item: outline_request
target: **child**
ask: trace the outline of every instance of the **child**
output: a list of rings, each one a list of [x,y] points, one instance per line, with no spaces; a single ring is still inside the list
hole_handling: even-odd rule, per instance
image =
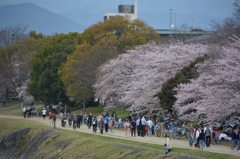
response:
[[[168,147],[168,154],[169,156],[172,148],[172,146],[171,141],[169,136],[167,134],[166,139],[166,143]]]
[[[168,156],[168,150],[169,152],[167,144],[164,144],[165,148],[165,156]]]

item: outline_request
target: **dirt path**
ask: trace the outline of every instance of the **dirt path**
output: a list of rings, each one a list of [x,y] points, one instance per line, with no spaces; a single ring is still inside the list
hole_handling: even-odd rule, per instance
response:
[[[153,137],[144,136],[146,137],[127,137],[125,136],[125,132],[115,129],[114,133],[110,133],[110,132],[102,134],[99,133],[99,131],[95,134],[98,135],[108,136],[110,137],[119,138],[129,140],[141,142],[151,143],[163,145],[165,142],[165,138],[161,137],[151,136]],[[211,145],[211,148],[207,148],[205,147],[203,151],[206,151],[218,153],[229,154],[237,156],[240,156],[240,152],[235,149],[233,150],[230,149],[230,147],[222,145]],[[21,120],[31,120],[45,123],[47,127],[48,125],[49,127],[49,121],[47,117],[46,120],[42,120],[44,119],[40,117],[29,118],[25,119],[23,117],[19,116],[4,115],[0,115],[0,118],[23,119]],[[193,147],[191,147],[188,145],[188,141],[184,140],[176,140],[172,139],[171,142],[173,147],[184,148],[191,150],[192,149],[197,149]],[[93,133],[92,130],[88,129],[86,125],[82,125],[80,129],[74,130],[69,126],[64,127],[66,128],[61,127],[59,118],[58,120],[57,118],[56,126],[58,130],[59,128],[63,129],[67,129],[67,130],[83,132],[88,133]]]

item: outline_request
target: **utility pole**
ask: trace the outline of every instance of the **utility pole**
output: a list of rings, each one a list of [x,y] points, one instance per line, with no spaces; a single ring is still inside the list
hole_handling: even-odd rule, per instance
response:
[[[175,14],[175,31],[177,26],[176,23],[176,12]]]
[[[172,9],[170,9],[170,29],[171,31],[172,21]]]

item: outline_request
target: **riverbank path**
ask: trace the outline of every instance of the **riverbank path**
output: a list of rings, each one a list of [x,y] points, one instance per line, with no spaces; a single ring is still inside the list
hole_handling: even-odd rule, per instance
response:
[[[155,144],[164,145],[166,140],[164,137],[155,137],[157,136],[147,137],[149,136],[142,137],[136,136],[138,137],[126,137],[125,135],[125,131],[124,131],[116,129],[115,128],[114,133],[109,132],[107,133],[100,134],[99,129],[96,134],[97,135],[107,136],[109,137],[118,138],[140,142],[150,143]],[[235,150],[237,149],[231,150],[230,148],[230,144],[229,142],[229,146],[221,145],[211,145],[210,149],[205,147],[203,151],[207,151],[210,152],[228,154],[238,156],[240,156],[240,151]],[[27,120],[32,120],[37,122],[41,122],[45,124],[50,127],[48,118],[47,116],[45,120],[44,121],[42,117],[38,117],[26,118],[25,119],[21,116],[5,115],[0,115],[0,121],[2,117],[3,118]],[[77,131],[86,133],[90,133],[93,134],[92,129],[87,129],[89,128],[85,125],[83,125],[75,130],[73,130],[73,128],[67,125],[65,128],[61,127],[60,119],[57,119],[56,126],[57,128],[55,129],[65,129],[73,131]],[[197,148],[191,147],[190,147],[187,140],[178,140],[172,139],[171,142],[174,150],[174,147],[183,148],[191,150],[195,150]]]

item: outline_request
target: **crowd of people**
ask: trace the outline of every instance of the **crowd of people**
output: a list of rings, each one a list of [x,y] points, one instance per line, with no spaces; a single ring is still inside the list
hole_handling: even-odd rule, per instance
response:
[[[30,118],[31,117],[36,116],[36,110],[33,106],[32,104],[31,106],[30,106],[27,108],[24,106],[22,110],[23,116],[25,118]]]
[[[73,127],[73,129],[80,128],[83,124],[87,126],[89,128],[87,129],[92,129],[95,134],[99,128],[101,134],[102,133],[105,131],[105,133],[109,132],[114,133],[115,123],[116,121],[114,117],[110,118],[108,115],[104,116],[101,114],[100,114],[96,117],[92,115],[92,113],[87,114],[86,112],[81,111],[77,114],[72,115],[71,112],[60,112],[60,119],[62,127],[65,127],[67,123],[68,125]],[[68,120],[68,124],[67,122]]]
[[[71,111],[68,111],[66,107],[63,107],[60,111],[60,116],[61,126],[64,127],[67,125],[71,127],[75,130],[80,128],[83,124],[87,126],[93,133],[97,133],[97,129],[101,134],[110,132],[113,133],[115,128],[125,128],[125,137],[137,137],[135,136],[143,137],[147,136],[150,137],[156,134],[156,126],[159,125],[159,121],[155,121],[153,122],[151,117],[146,118],[141,115],[134,117],[130,116],[125,119],[117,118],[117,114],[114,110],[111,117],[108,112],[103,113],[95,116],[91,113],[87,114],[87,113],[80,110],[78,114],[71,114]],[[237,148],[238,151],[240,151],[240,127],[234,126],[236,127],[227,127],[221,134],[216,127],[212,128],[207,124],[200,123],[199,125],[193,127],[192,124],[189,124],[187,131],[188,142],[190,147],[195,147],[203,151],[204,147],[209,148],[214,141],[221,141],[225,139],[230,138],[232,144],[231,145],[232,149]],[[169,134],[165,134],[166,142],[164,145],[165,149],[166,156],[170,155],[171,149],[172,149],[171,140]],[[48,113],[49,117],[49,125],[56,128],[56,113],[51,111]],[[180,127],[187,123],[177,119],[177,126]],[[48,112],[43,107],[42,114],[44,121]],[[23,107],[23,112],[24,118],[26,118],[27,108]],[[172,117],[164,117],[165,123]]]
[[[225,130],[221,133],[219,132],[218,128],[214,127],[213,129],[208,125],[210,124],[201,124],[197,126],[192,127],[192,125],[191,123],[189,129],[188,134],[188,138],[189,146],[193,146],[202,150],[205,148],[203,147],[210,148],[211,144],[218,144],[221,142],[227,142],[231,143],[231,149],[237,149],[237,151],[240,151],[240,126],[236,126],[232,128],[229,127],[228,129],[233,129],[229,134],[229,132]]]

